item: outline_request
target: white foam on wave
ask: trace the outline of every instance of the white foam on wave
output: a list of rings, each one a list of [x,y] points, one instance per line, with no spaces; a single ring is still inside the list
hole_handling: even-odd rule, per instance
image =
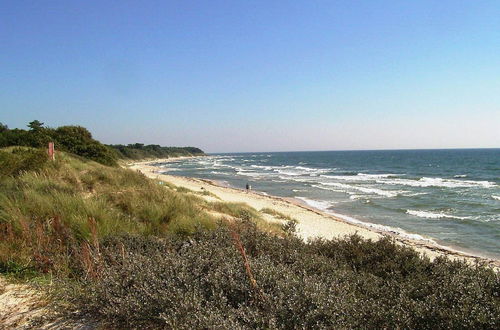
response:
[[[304,197],[297,196],[299,197],[294,197],[303,201],[308,205],[320,210],[325,211],[327,210],[334,205],[334,203],[326,201],[320,200],[315,200]]]
[[[351,181],[373,181],[377,179],[396,177],[399,175],[397,174],[393,174],[389,173],[385,174],[372,174],[358,173],[355,175],[321,175],[319,176],[323,177],[336,180]]]
[[[413,193],[405,193],[404,196],[409,197],[411,197],[423,195],[427,195],[429,193],[423,192],[415,192]]]
[[[454,175],[454,178],[464,178],[468,176],[465,174],[460,174],[458,175]]]
[[[214,165],[214,167],[219,168],[221,168],[222,167],[235,169],[237,167],[226,164],[216,163],[218,164]]]
[[[301,166],[295,166],[296,169],[308,171],[315,171],[317,170],[312,168]]]
[[[313,185],[311,186],[319,189],[332,191],[336,192],[340,192],[350,194],[356,194],[351,192],[350,192],[344,189],[340,189],[332,187],[328,187],[319,185]]]
[[[492,198],[498,200],[500,200],[500,196],[492,195],[491,196]]]
[[[297,176],[289,177],[281,175],[280,174],[279,178],[284,180],[291,181],[299,182],[304,183],[315,183],[316,181],[314,178],[300,177]]]
[[[336,170],[336,168],[327,169],[325,168],[315,168],[300,166],[295,166],[295,169],[299,170],[303,170],[303,171],[315,173],[319,174],[320,173],[324,173]]]
[[[465,220],[463,219],[469,219],[469,217],[462,217],[450,215],[440,212],[418,211],[420,210],[407,210],[406,213],[412,215],[423,218],[437,219],[444,218],[449,218]]]
[[[288,170],[282,170],[278,169],[274,171],[278,172],[280,174],[292,176],[299,176],[303,174],[292,171]]]
[[[389,197],[389,198],[398,196],[400,194],[404,193],[404,191],[388,191],[375,188],[364,187],[360,186],[349,185],[341,183],[336,183],[322,182],[321,185],[332,186],[346,189],[347,190],[355,190],[360,191],[366,193],[379,195],[380,196]]]
[[[356,200],[364,198],[366,198],[369,196],[363,195],[358,195],[354,194],[348,197],[351,198],[349,199]]]
[[[250,165],[250,167],[255,168],[257,168],[267,170],[269,171],[273,169],[273,167],[271,166],[255,165]]]
[[[402,179],[382,179],[375,181],[378,183],[392,185],[403,185],[417,187],[445,187],[449,188],[470,187],[476,187],[491,188],[496,186],[495,182],[483,181],[459,180],[436,178],[423,177],[418,180]]]
[[[243,170],[238,170],[237,173],[238,175],[252,177],[260,177],[267,176],[267,174],[265,173],[255,172],[251,172]]]

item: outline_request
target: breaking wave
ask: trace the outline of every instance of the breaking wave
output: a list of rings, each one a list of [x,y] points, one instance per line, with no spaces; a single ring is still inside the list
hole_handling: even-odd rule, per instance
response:
[[[463,219],[469,219],[469,217],[462,217],[450,215],[440,212],[435,213],[433,212],[414,210],[407,210],[406,213],[412,215],[423,218],[437,219],[442,218],[449,218],[465,220]]]
[[[310,206],[317,209],[324,211],[328,210],[328,209],[334,205],[332,202],[325,201],[319,200],[315,200],[304,197],[303,197],[297,196],[299,197],[294,197],[303,201]]]
[[[491,188],[496,186],[495,182],[485,181],[459,180],[437,178],[423,177],[418,180],[404,179],[394,179],[390,180],[386,179],[382,179],[375,181],[378,183],[392,185],[403,185],[417,187],[445,187],[449,188],[470,187],[476,187]]]
[[[395,197],[405,192],[403,191],[388,191],[375,188],[371,188],[359,186],[349,185],[341,183],[320,183],[320,184],[328,186],[332,186],[346,189],[346,193],[349,190],[355,190],[360,191],[366,193],[375,194],[380,196],[389,197]]]

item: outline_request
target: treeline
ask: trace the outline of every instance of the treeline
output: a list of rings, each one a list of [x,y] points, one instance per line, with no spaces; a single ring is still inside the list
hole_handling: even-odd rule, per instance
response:
[[[135,160],[149,158],[166,158],[176,156],[202,155],[203,151],[197,148],[191,147],[180,148],[176,147],[162,147],[158,145],[151,145],[145,146],[139,143],[126,145],[106,145],[93,138],[91,133],[84,127],[73,125],[54,128],[46,127],[42,121],[34,120],[28,124],[28,130],[20,129],[9,129],[7,125],[0,123],[0,148],[12,146],[22,146],[38,148],[46,148],[49,142],[54,142],[57,150],[71,153],[85,158],[90,159],[105,165],[116,165],[118,159],[131,159]]]
[[[136,159],[157,158],[166,158],[171,157],[182,156],[203,155],[204,153],[201,149],[194,147],[163,147],[159,145],[146,145],[139,143],[123,145],[107,145],[118,153],[119,158],[127,159],[131,159],[138,160]]]

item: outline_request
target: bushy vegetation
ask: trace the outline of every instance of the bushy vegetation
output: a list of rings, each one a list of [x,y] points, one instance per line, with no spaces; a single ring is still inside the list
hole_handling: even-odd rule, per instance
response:
[[[77,283],[73,282],[62,295],[63,299],[84,313],[96,316],[108,326],[119,328],[209,329],[215,328],[234,329],[408,328],[431,329],[468,328],[498,328],[500,324],[500,276],[489,269],[440,258],[432,262],[419,256],[414,250],[397,245],[387,238],[377,242],[363,240],[356,236],[341,240],[304,242],[293,236],[278,238],[258,230],[251,222],[244,221],[231,226],[221,226],[211,231],[200,229],[187,239],[172,236],[163,238],[132,236],[113,237],[102,242],[99,257],[94,259],[94,268],[101,270]]]
[[[35,119],[27,125],[30,130],[16,129],[10,129],[5,125],[0,122],[0,148],[14,146],[23,146],[37,148],[46,148],[49,142],[54,142],[57,150],[71,153],[107,165],[116,165],[118,159],[130,159],[134,160],[156,158],[166,158],[180,156],[204,155],[203,150],[193,147],[162,147],[158,145],[145,145],[138,143],[126,145],[105,145],[94,139],[91,134],[86,128],[79,126],[63,126],[56,128],[45,127],[43,123]]]
[[[25,172],[32,171],[38,171],[44,167],[48,160],[46,153],[42,150],[29,148],[16,147],[14,148],[0,150],[0,177],[5,176],[10,176],[15,177]]]
[[[193,147],[163,147],[159,145],[146,145],[139,143],[123,145],[108,145],[117,152],[119,158],[126,159],[131,159],[136,160],[152,158],[165,158],[183,156],[191,156],[204,155],[204,153],[201,149]]]
[[[9,129],[6,125],[0,124],[0,147],[19,146],[24,146],[36,148],[46,148],[49,142],[54,142],[57,150],[69,152],[95,161],[107,165],[116,165],[116,161],[117,157],[114,151],[93,138],[91,134],[86,128],[79,126],[63,126],[56,128],[52,128],[44,127],[42,122],[35,120],[28,124],[29,130],[17,129]]]

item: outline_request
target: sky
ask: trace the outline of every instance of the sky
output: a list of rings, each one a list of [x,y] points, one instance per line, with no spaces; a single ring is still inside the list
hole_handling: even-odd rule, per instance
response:
[[[37,119],[52,127],[75,124],[87,127],[102,143],[139,143],[199,147],[208,152],[237,152],[315,150],[500,147],[500,1],[313,1],[309,0],[279,1],[190,1],[128,1],[83,1],[1,0],[0,5],[0,121],[10,127],[25,128],[29,121]]]

